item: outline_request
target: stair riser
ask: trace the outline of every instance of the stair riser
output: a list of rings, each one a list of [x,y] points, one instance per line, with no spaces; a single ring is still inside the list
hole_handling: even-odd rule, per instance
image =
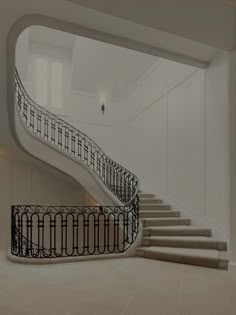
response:
[[[185,230],[148,230],[143,230],[143,236],[203,236],[210,237],[211,235],[211,231],[209,230],[201,230],[197,231]]]
[[[172,262],[186,264],[199,266],[212,268],[223,269],[227,269],[229,264],[225,261],[221,261],[216,259],[212,259],[200,257],[189,257],[178,255],[174,255],[163,253],[161,253],[145,252],[141,250],[137,250],[137,256],[157,260]]]
[[[141,199],[139,200],[140,204],[161,204],[164,202],[162,200],[158,199]]]
[[[154,213],[150,213],[147,211],[143,211],[145,212],[140,212],[140,218],[167,218],[176,217],[180,217],[180,213],[179,212],[169,211],[157,211]]]
[[[184,248],[203,249],[209,249],[222,251],[226,251],[227,249],[227,244],[225,243],[211,242],[191,241],[165,240],[153,240],[143,239],[142,242],[142,246],[151,246],[170,247]]]
[[[140,193],[139,196],[140,199],[145,198],[155,198],[155,194],[150,194]]]
[[[186,225],[190,225],[190,220],[167,220],[161,220],[155,219],[157,220],[151,220],[149,221],[144,219],[142,222],[144,227],[157,226],[173,226]]]
[[[156,204],[155,205],[151,204],[140,204],[140,210],[171,210],[171,206],[170,205]]]

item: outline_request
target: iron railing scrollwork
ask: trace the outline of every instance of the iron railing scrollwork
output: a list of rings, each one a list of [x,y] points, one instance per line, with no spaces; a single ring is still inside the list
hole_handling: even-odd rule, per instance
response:
[[[62,257],[122,253],[133,243],[138,232],[138,214],[135,207],[82,207],[76,206],[72,207],[62,206],[12,206],[12,246],[11,250],[12,254],[21,257],[44,258],[53,258]],[[129,220],[132,216],[132,221]]]
[[[132,245],[138,234],[139,220],[139,200],[138,196],[139,186],[138,178],[132,173],[108,157],[97,144],[82,132],[34,102],[27,93],[16,70],[15,79],[16,105],[20,119],[26,130],[48,145],[79,162],[87,165],[100,179],[113,194],[122,202],[123,206],[89,207],[48,206],[26,205],[18,205],[12,206],[12,236],[11,251],[13,255],[32,258],[51,258],[73,256],[95,255],[124,252],[128,247]]]

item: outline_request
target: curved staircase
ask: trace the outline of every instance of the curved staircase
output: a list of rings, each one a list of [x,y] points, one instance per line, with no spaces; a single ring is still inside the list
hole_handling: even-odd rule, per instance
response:
[[[211,235],[211,230],[197,227],[191,225],[191,220],[183,218],[181,218],[179,211],[172,210],[170,205],[163,204],[162,200],[156,198],[154,194],[148,194],[140,193],[140,216],[143,226],[143,231],[142,244],[136,251],[137,255],[141,257],[172,262],[215,268],[224,269],[228,269],[227,246],[227,242],[215,240]]]
[[[11,250],[11,255],[20,259],[40,260],[70,257],[119,254],[126,252],[136,241],[139,231],[139,181],[137,176],[107,156],[97,144],[85,134],[68,123],[34,102],[26,91],[16,69],[15,76],[15,132],[18,143],[27,153],[64,172],[71,176],[80,183],[97,202],[97,206],[57,205],[44,205],[43,200],[41,205],[12,205]]]
[[[18,142],[25,151],[73,177],[94,197],[99,205],[94,207],[81,206],[29,205],[12,205],[12,225],[11,254],[15,257],[34,260],[93,255],[107,255],[125,253],[132,245],[136,251],[136,255],[141,257],[208,267],[227,269],[228,261],[225,255],[227,248],[226,242],[218,241],[211,237],[211,230],[191,226],[191,220],[181,217],[179,211],[172,210],[171,206],[164,203],[153,194],[139,193],[139,181],[137,176],[108,157],[97,144],[86,135],[33,101],[27,93],[16,70],[15,85],[16,99],[15,128]],[[140,219],[143,227],[142,242],[136,249],[138,237],[140,233],[139,224]]]

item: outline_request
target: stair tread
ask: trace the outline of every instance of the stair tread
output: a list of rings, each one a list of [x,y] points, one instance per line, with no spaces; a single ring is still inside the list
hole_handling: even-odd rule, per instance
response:
[[[141,203],[140,206],[140,210],[145,210],[143,211],[152,210],[156,211],[159,210],[172,210],[171,205],[161,203],[151,204],[153,203],[145,204]]]
[[[163,226],[177,226],[175,225],[181,226],[185,225],[189,226],[191,224],[191,220],[173,216],[174,217],[164,217],[146,218],[141,218],[141,221],[144,227]]]
[[[201,228],[193,226],[168,226],[170,227],[164,226],[155,226],[151,227],[144,227],[143,230],[159,230],[159,229],[164,230],[168,230],[169,229],[174,230],[178,229],[177,230],[185,229],[183,230],[205,230],[209,231],[210,229],[205,228]]]
[[[189,257],[198,257],[210,259],[226,259],[224,255],[221,255],[221,252],[217,250],[209,249],[198,249],[186,248],[166,247],[158,247],[153,246],[149,247],[140,247],[136,250],[140,250],[146,252],[155,253],[159,253],[171,255],[175,255]]]
[[[158,204],[163,204],[163,200],[162,199],[154,198],[140,198],[139,200],[140,204],[152,204],[152,205],[156,204],[160,205]]]
[[[198,241],[205,242],[216,242],[227,243],[224,241],[222,241],[215,239],[211,237],[205,236],[146,236],[142,238],[144,239],[161,240],[186,241],[193,241],[200,242]]]
[[[158,198],[154,197],[156,198],[152,197],[150,198],[146,197],[142,197],[141,196],[140,201],[148,201],[153,200],[151,201],[157,200],[158,201],[162,201],[162,199]]]
[[[180,213],[179,211],[175,211],[171,210],[170,211],[162,210],[156,210],[158,211],[152,210],[140,210],[139,215],[140,213],[140,218],[144,219],[149,218],[180,218]]]
[[[208,236],[194,236],[192,235],[188,236],[184,236],[180,235],[178,236],[160,235],[154,236],[150,235],[152,236],[143,236],[142,241],[142,246],[153,247],[170,247],[179,248],[206,249],[210,249],[222,251],[226,251],[227,249],[227,242],[220,240],[218,240],[212,237]]]
[[[175,217],[163,217],[165,218],[161,217],[159,218],[157,217],[153,218],[141,218],[142,221],[167,221],[171,220],[182,221],[186,221],[190,222],[190,219]]]
[[[168,204],[160,203],[154,204],[150,203],[146,204],[142,203],[139,205],[143,208],[145,207],[149,207],[151,206],[152,208],[157,207],[157,209],[160,209],[161,207],[165,208],[166,207],[172,207]],[[152,210],[156,210],[154,209],[149,209]]]
[[[142,198],[156,198],[156,195],[152,193],[147,193],[141,192],[143,193],[139,193],[139,197]]]
[[[153,213],[153,214],[162,212],[165,213],[169,213],[167,212],[174,213],[180,213],[180,211],[169,209],[166,210],[165,208],[165,210],[161,209],[154,210],[152,209],[149,210],[149,209],[145,210],[141,210],[138,212],[143,213]]]
[[[170,207],[170,205],[166,203],[159,203],[155,204],[154,202],[154,204],[150,203],[142,203],[142,206],[149,206],[147,207],[151,206],[166,207],[166,206]]]
[[[196,227],[191,225],[191,224],[186,225],[182,224],[168,225],[169,224],[165,225],[162,221],[162,224],[157,225],[153,224],[152,226],[150,223],[148,227],[148,225],[143,227],[143,236],[148,236],[146,237],[153,236],[181,236],[185,237],[190,236],[205,236],[210,237],[212,233],[210,229]],[[145,222],[144,220],[144,224],[145,226]],[[177,221],[173,222],[174,223]]]
[[[140,217],[143,219],[149,218],[149,219],[153,218],[166,217],[166,218],[173,217],[180,218],[180,213],[179,211],[169,210],[170,211],[162,210],[140,210]]]

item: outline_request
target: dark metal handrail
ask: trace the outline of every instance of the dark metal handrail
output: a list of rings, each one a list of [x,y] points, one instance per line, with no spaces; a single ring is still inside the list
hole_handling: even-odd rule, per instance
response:
[[[115,253],[125,251],[134,241],[138,233],[139,217],[139,202],[138,198],[139,186],[138,178],[132,173],[108,157],[94,141],[82,132],[34,102],[25,89],[16,70],[15,77],[16,105],[22,122],[28,131],[40,140],[80,163],[86,164],[100,179],[113,194],[124,204],[120,207],[109,206],[105,207],[74,207],[62,206],[58,207],[52,206],[12,206],[12,254],[23,257],[36,257],[45,258],[84,255],[93,255],[111,252]],[[58,242],[59,236],[64,240],[68,238],[69,230],[73,232],[72,241],[73,253],[67,255],[68,243]],[[100,231],[104,225],[103,240],[101,245]],[[61,229],[57,225],[57,218],[61,218]],[[94,230],[93,245],[89,236]],[[71,217],[73,224],[68,223],[67,216]],[[36,246],[38,250],[37,255],[33,252]],[[56,242],[58,247],[52,246],[52,242]],[[109,247],[113,242],[113,250]],[[102,245],[104,248],[104,252],[100,250]],[[111,229],[114,233],[111,238]],[[52,233],[56,233],[54,239]],[[82,238],[84,234],[88,236]],[[80,236],[78,244],[78,234]],[[37,238],[34,233],[38,234]],[[101,217],[103,222],[100,222]]]

